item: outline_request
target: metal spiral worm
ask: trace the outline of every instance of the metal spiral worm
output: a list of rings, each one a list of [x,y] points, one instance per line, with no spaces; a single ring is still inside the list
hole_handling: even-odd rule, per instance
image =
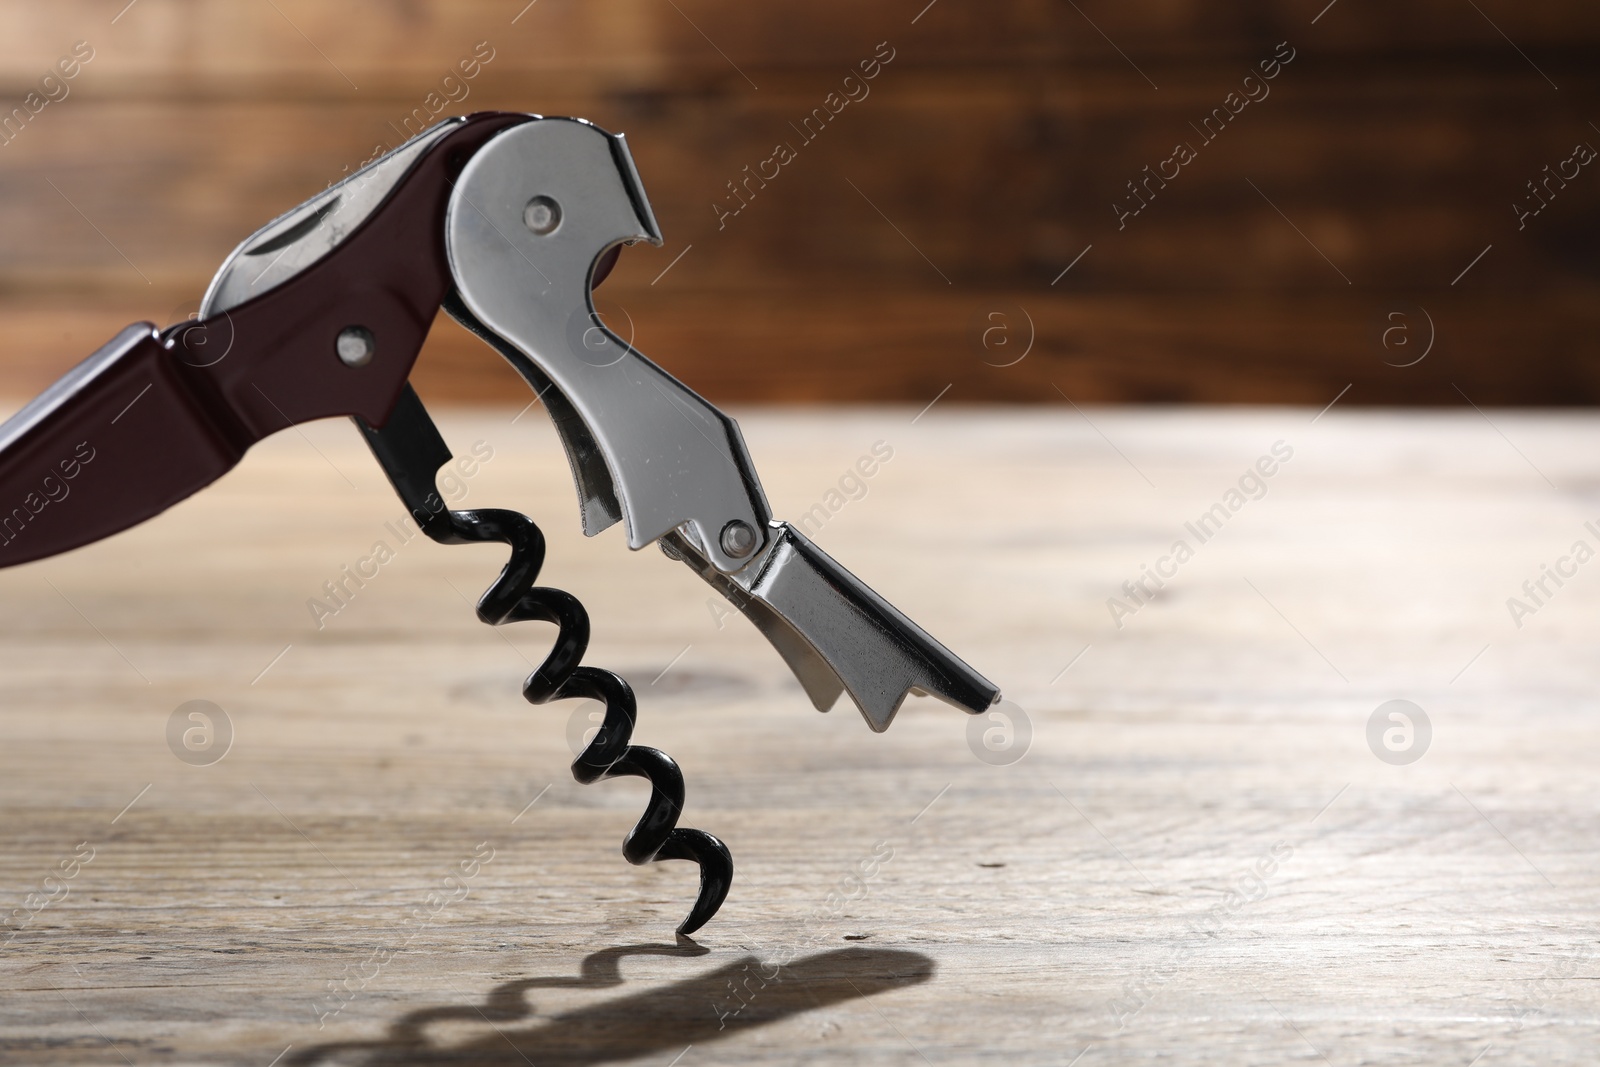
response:
[[[601,728],[572,764],[573,777],[582,785],[617,777],[641,777],[651,782],[652,792],[643,814],[624,840],[622,854],[633,865],[670,859],[694,861],[700,868],[700,888],[695,904],[676,932],[691,935],[716,914],[730,890],[733,864],[724,842],[704,831],[676,826],[685,798],[684,778],[676,761],[659,749],[629,744],[636,721],[636,698],[630,685],[614,672],[580,664],[591,636],[588,614],[576,597],[566,591],[534,586],[545,557],[545,539],[539,527],[526,515],[505,509],[449,510],[435,491],[425,495],[418,489],[418,467],[427,466],[426,481],[431,487],[440,450],[448,461],[449,453],[409,385],[394,416],[382,431],[360,424],[365,436],[425,534],[440,544],[502,543],[511,547],[510,559],[477,604],[477,617],[489,626],[526,620],[554,623],[559,629],[550,653],[524,683],[523,696],[532,704],[589,697],[605,707]]]

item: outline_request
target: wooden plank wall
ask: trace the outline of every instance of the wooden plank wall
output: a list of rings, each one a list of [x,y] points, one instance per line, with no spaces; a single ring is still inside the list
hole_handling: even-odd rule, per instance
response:
[[[1568,0],[1544,4],[1269,0],[1210,6],[1194,0],[1040,0],[747,3],[718,0],[369,0],[334,5],[302,0],[70,0],[49,4],[0,2],[0,98],[18,102],[81,40],[94,57],[0,148],[0,392],[34,392],[130,320],[179,318],[238,239],[397,140],[407,117],[446,94],[445,74],[476,51],[490,57],[445,113],[489,107],[581,115],[628,134],[668,241],[662,249],[630,249],[601,303],[633,325],[638,346],[716,401],[910,401],[1022,401],[1327,402],[1349,383],[1351,403],[1592,404],[1600,395],[1594,349],[1600,166],[1549,187],[1547,208],[1520,224],[1512,205],[1582,142],[1600,147],[1600,9]],[[509,399],[521,387],[486,349],[444,321],[424,354],[417,381],[429,397]],[[794,127],[874,53],[894,56],[813,142]],[[737,216],[718,218],[729,183],[783,142],[797,153]],[[1196,154],[1138,212],[1120,220],[1115,205],[1182,141]],[[1211,142],[1194,127],[1245,89],[1256,94]],[[1271,81],[1243,81],[1265,59],[1293,54]]]

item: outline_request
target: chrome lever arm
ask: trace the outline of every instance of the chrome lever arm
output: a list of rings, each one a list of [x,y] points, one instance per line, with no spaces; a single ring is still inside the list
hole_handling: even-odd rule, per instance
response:
[[[787,524],[774,520],[736,423],[609,330],[596,315],[589,290],[602,254],[623,242],[662,240],[624,140],[578,119],[544,119],[504,130],[482,147],[465,167],[451,197],[446,220],[446,249],[457,290],[445,309],[499,350],[546,401],[565,446],[579,492],[585,533],[592,535],[621,520],[634,550],[658,540],[734,603],[772,642],[822,711],[847,691],[874,730],[885,730],[908,693],[928,693],[976,714],[999,699],[999,690]]]
[[[736,423],[611,332],[595,314],[590,293],[592,271],[601,254],[622,242],[661,241],[624,141],[578,119],[545,119],[507,130],[472,157],[457,183],[446,218],[446,246],[458,293],[445,308],[499,349],[548,404],[562,436],[580,493],[585,534],[594,535],[620,520],[625,523],[630,547],[639,549],[685,523],[695,530],[719,571],[737,571],[763,546],[770,512]]]

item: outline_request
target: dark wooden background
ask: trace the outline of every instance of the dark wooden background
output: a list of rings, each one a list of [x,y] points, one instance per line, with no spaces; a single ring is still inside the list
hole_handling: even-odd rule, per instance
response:
[[[64,100],[47,105],[0,153],[0,392],[32,393],[131,320],[181,318],[227,251],[247,233],[362,162],[481,40],[495,53],[456,110],[502,108],[584,116],[628,134],[668,243],[628,251],[602,302],[633,321],[639,347],[716,401],[929,401],[950,385],[945,401],[1177,401],[1326,403],[1349,384],[1349,403],[1558,404],[1600,400],[1595,345],[1600,166],[1589,165],[1521,232],[1510,205],[1581,141],[1600,147],[1600,8],[1570,0],[1529,5],[1497,0],[1248,0],[1225,5],[1186,0],[939,0],[751,2],[703,0],[376,0],[335,4],[298,0],[12,0],[0,4],[0,95],[16,102],[79,39],[96,50]],[[712,206],[745,164],[754,165],[884,40],[896,54],[871,87],[720,233]],[[1144,166],[1162,158],[1282,40],[1297,58],[1123,230],[1110,207]],[[526,394],[489,351],[442,320],[416,374],[427,396],[512,401]]]

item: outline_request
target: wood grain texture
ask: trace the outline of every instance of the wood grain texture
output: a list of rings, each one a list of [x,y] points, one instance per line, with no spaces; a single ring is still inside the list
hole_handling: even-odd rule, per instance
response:
[[[913,700],[887,734],[873,736],[849,707],[817,715],[767,645],[679,565],[624,549],[617,531],[584,540],[560,449],[541,412],[463,411],[440,420],[457,453],[482,440],[495,454],[464,486],[468,506],[514,506],[538,516],[551,541],[544,581],[579,594],[595,621],[590,662],[619,669],[640,691],[639,739],[677,757],[690,787],[685,821],[727,839],[739,866],[732,897],[693,949],[673,946],[670,931],[693,897],[693,873],[677,863],[628,868],[617,846],[644,799],[638,782],[579,787],[567,777],[569,709],[525,706],[517,687],[549,640],[538,624],[491,631],[473,620],[470,603],[501,563],[500,549],[401,544],[383,524],[402,512],[349,425],[323,422],[269,439],[220,483],[144,526],[67,556],[0,573],[0,895],[8,920],[82,844],[94,854],[0,951],[0,1062],[24,1064],[481,1064],[1026,1063],[1588,1063],[1600,1034],[1597,971],[1596,575],[1590,560],[1516,626],[1505,602],[1581,539],[1594,547],[1600,422],[1589,416],[1382,414],[1313,408],[1042,411],[876,408],[829,414],[751,409],[740,420],[778,514],[804,513],[878,440],[894,455],[816,534],[826,548],[1000,684],[1032,723],[1026,756],[1006,767],[975,758],[965,715]],[[233,748],[211,767],[180,763],[165,738],[171,712],[192,698],[216,701],[233,722]],[[1415,701],[1432,720],[1431,746],[1411,765],[1387,765],[1367,748],[1368,716],[1396,697]],[[305,603],[382,538],[397,554],[319,631]],[[1183,538],[1196,550],[1152,600],[1115,624],[1106,605]],[[1272,476],[1203,544],[1185,529],[1278,446]],[[495,851],[433,916],[429,896],[485,843]],[[325,1016],[329,983],[346,983],[343,1010]]]
[[[725,0],[573,0],[243,5],[212,0],[141,0],[112,22],[97,0],[44,6],[0,1],[0,98],[19,102],[77,39],[96,49],[69,91],[0,142],[0,390],[34,391],[88,351],[45,339],[107,314],[160,320],[196,300],[222,257],[245,235],[439,115],[488,107],[585,116],[628,135],[668,244],[630,252],[605,292],[626,308],[648,308],[653,357],[676,366],[744,364],[737,374],[706,374],[693,383],[715,401],[884,400],[918,403],[948,383],[965,399],[1051,402],[1057,392],[1102,401],[1308,402],[1353,381],[1363,402],[1458,404],[1451,380],[1479,404],[1582,404],[1600,401],[1588,363],[1600,232],[1600,178],[1545,179],[1581,142],[1600,145],[1592,114],[1600,15],[1574,2],[1510,10],[1440,2],[1394,6],[1267,0],[1221,8],[1178,0],[1138,7],[1017,0],[985,5],[734,4]],[[1001,377],[973,369],[969,324],[1003,304],[1027,309],[1049,370]],[[1383,368],[1415,353],[1373,350],[1374,323],[1441,314],[1433,363],[1401,377]],[[441,387],[463,399],[496,400],[500,378],[475,367],[472,347],[451,342],[435,349]],[[1198,127],[1285,40],[1295,56],[1212,141]],[[798,128],[880,46],[895,58],[811,141]],[[839,337],[872,334],[872,373],[837,374],[834,366],[863,362]],[[1167,183],[1147,177],[1181,143],[1198,154]],[[1512,207],[1548,179],[1549,207],[1520,222]],[[445,75],[483,46],[494,56],[447,91]],[[750,178],[782,143],[797,153],[769,182]],[[1114,344],[1092,363],[1062,357]]]

